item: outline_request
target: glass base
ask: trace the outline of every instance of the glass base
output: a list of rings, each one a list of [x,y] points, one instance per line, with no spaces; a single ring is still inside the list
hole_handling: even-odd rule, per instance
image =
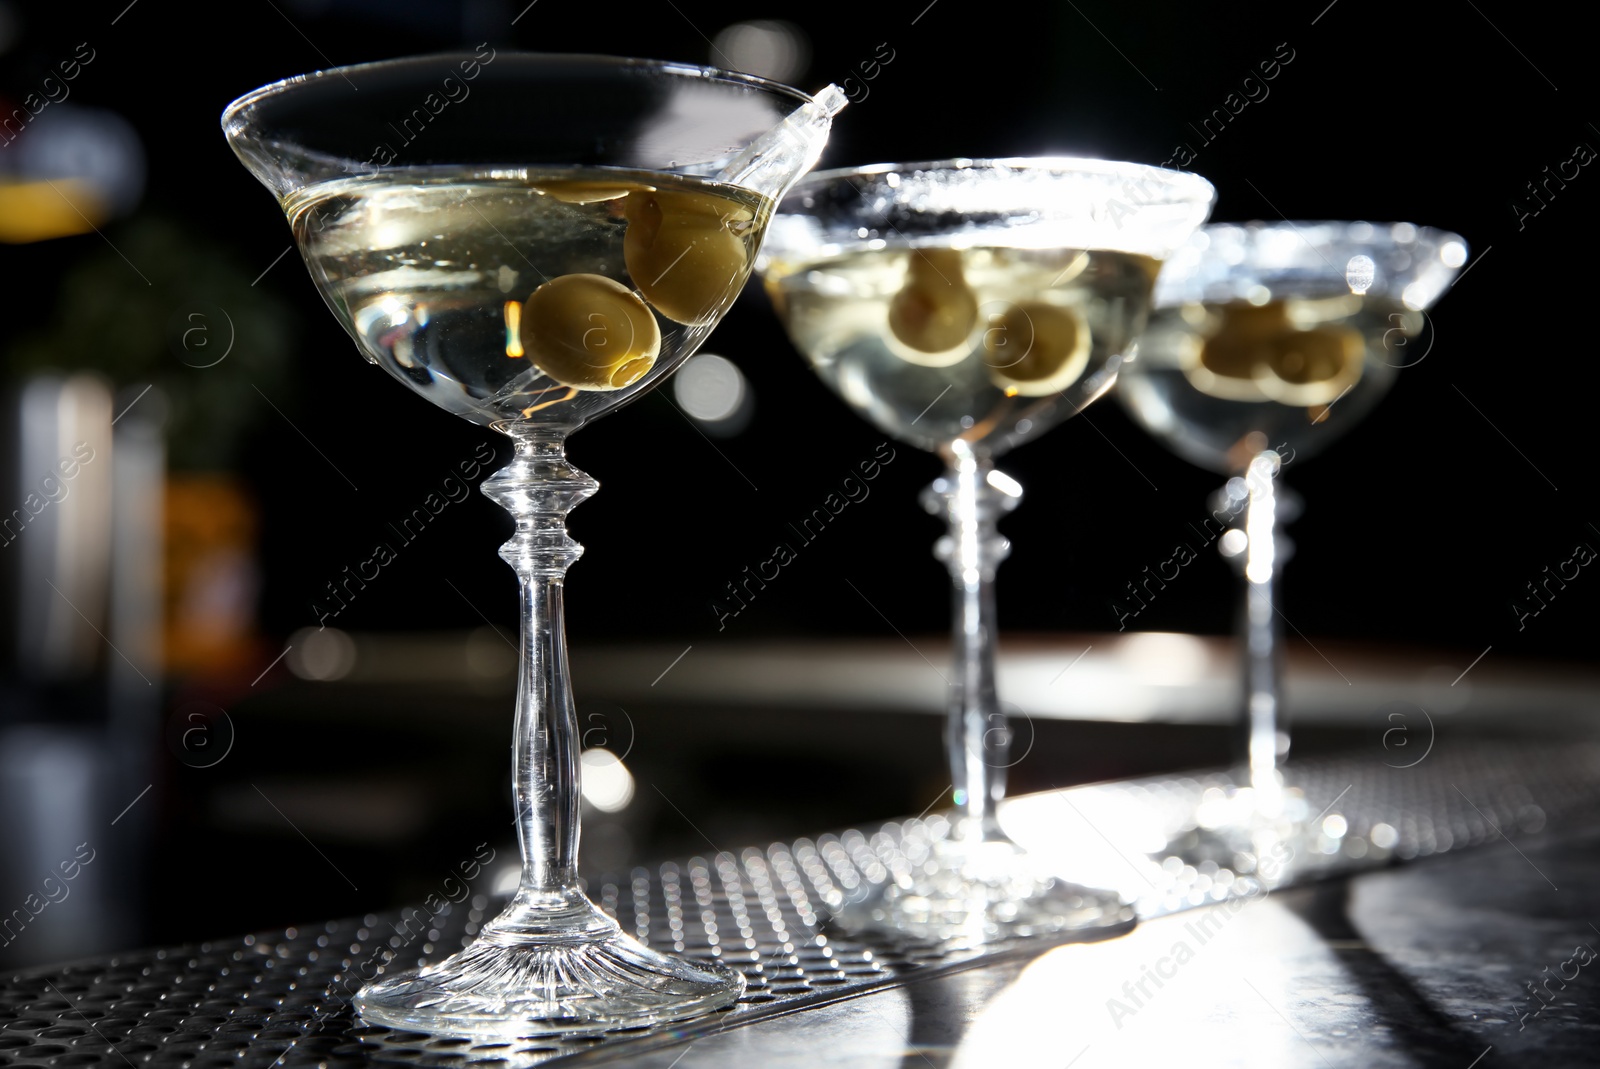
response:
[[[356,1009],[368,1023],[445,1035],[521,1038],[541,1035],[598,1033],[682,1019],[732,1005],[745,990],[744,976],[723,964],[694,961],[654,951],[623,933],[616,923],[581,896],[553,908],[532,906],[521,895],[467,947],[436,964],[387,976],[362,988],[355,998]]]
[[[1268,890],[1290,879],[1297,864],[1296,845],[1308,810],[1302,791],[1275,783],[1265,789],[1237,786],[1208,788],[1199,803],[1190,826],[1172,835],[1164,849],[1152,857],[1166,865],[1171,859],[1212,875],[1223,868]]]
[[[1037,872],[1025,849],[1004,838],[976,841],[946,840],[933,843],[926,858],[858,901],[848,902],[834,914],[843,928],[850,931],[875,932],[937,942],[948,948],[974,947],[1012,939],[1080,933],[1095,938],[1120,934],[1135,926],[1134,910],[1114,891],[1088,888]]]

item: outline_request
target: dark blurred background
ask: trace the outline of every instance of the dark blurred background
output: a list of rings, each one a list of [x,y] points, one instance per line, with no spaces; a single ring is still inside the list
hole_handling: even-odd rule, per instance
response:
[[[163,502],[162,642],[145,658],[103,633],[98,643],[58,604],[44,625],[18,586],[6,602],[0,912],[17,906],[88,837],[101,852],[83,871],[83,922],[36,911],[0,966],[389,906],[427,892],[481,841],[509,864],[507,636],[515,634],[515,583],[494,552],[511,522],[487,499],[453,504],[337,617],[335,637],[309,637],[283,659],[323,591],[493,435],[434,408],[358,359],[306,277],[282,217],[217,127],[228,101],[265,82],[320,67],[489,43],[493,48],[612,53],[748,68],[811,89],[852,78],[823,166],[964,156],[1067,154],[1187,161],[1218,187],[1217,220],[1345,217],[1420,222],[1468,239],[1469,271],[1433,314],[1432,349],[1338,448],[1288,472],[1307,504],[1282,602],[1299,633],[1327,641],[1444,651],[1436,659],[1460,667],[1491,646],[1494,657],[1583,662],[1592,657],[1594,593],[1582,577],[1521,628],[1511,603],[1577,545],[1599,545],[1586,434],[1592,341],[1568,300],[1590,274],[1581,268],[1600,179],[1587,37],[1543,13],[1503,2],[1378,10],[1353,0],[1329,4],[1052,4],[942,0],[804,9],[673,0],[622,9],[572,1],[262,0],[196,13],[157,0],[70,6],[0,2],[0,114],[33,113],[0,134],[0,320],[11,442],[24,441],[28,390],[45,390],[63,442],[81,413],[110,406],[120,437],[115,469],[82,464],[75,508],[87,509],[94,478]],[[669,387],[610,417],[572,442],[570,455],[604,484],[570,521],[588,551],[569,579],[569,635],[585,647],[649,640],[670,651],[798,639],[937,635],[948,615],[947,579],[929,552],[940,529],[915,496],[938,473],[935,459],[904,448],[857,504],[724,629],[711,605],[882,438],[849,412],[803,366],[755,285],[749,287],[705,348],[733,360],[746,378],[748,419],[695,421]],[[910,810],[938,793],[939,746],[933,723],[867,716],[795,729],[692,709],[598,711],[664,765],[623,821],[598,818],[585,842],[603,861],[618,863]],[[1105,403],[1002,463],[1028,493],[1004,526],[1015,551],[1001,573],[1000,614],[1007,633],[1117,631],[1113,600],[1185,536],[1219,479],[1170,455]],[[1144,766],[1116,755],[1136,742],[1104,727],[1059,737],[1063,764],[1027,781],[1035,786],[1218,759],[1227,755],[1219,734],[1160,736]],[[1208,553],[1129,625],[1138,630],[1223,635],[1232,625],[1233,575]],[[54,466],[6,450],[8,511]],[[358,687],[351,632],[392,666]],[[1196,127],[1231,100],[1255,96],[1210,141]],[[37,522],[108,523],[87,512],[66,514],[70,496]],[[109,723],[110,746],[74,747]]]

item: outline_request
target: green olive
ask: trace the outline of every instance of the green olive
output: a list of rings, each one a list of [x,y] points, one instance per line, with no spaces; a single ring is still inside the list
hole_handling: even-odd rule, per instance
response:
[[[595,274],[570,274],[551,279],[533,291],[523,306],[520,331],[522,345],[531,362],[554,381],[572,388],[601,391],[619,389],[633,383],[649,371],[658,356],[662,340],[659,327],[649,307],[633,292],[614,280]]]
[[[1286,332],[1276,339],[1267,366],[1269,373],[1260,379],[1261,387],[1274,401],[1297,406],[1329,405],[1360,379],[1363,370],[1365,351],[1363,340],[1357,331],[1339,326],[1323,326],[1310,330]]]
[[[1220,324],[1200,348],[1195,364],[1186,369],[1193,385],[1209,395],[1231,400],[1274,401],[1298,407],[1330,404],[1361,377],[1365,349],[1360,334],[1348,328],[1327,325],[1306,330],[1296,328],[1283,301],[1272,301],[1259,306],[1244,302],[1231,303],[1220,310]]]
[[[1079,378],[1087,366],[1090,354],[1090,332],[1088,326],[1073,309],[1040,301],[1029,301],[1010,305],[1004,311],[990,316],[983,340],[991,381],[1011,395],[1044,396],[1064,390]]]
[[[1287,317],[1285,305],[1279,300],[1259,306],[1245,302],[1230,303],[1220,310],[1220,324],[1206,340],[1200,352],[1200,364],[1215,375],[1232,378],[1253,379],[1259,366],[1269,361],[1277,338],[1293,328]]]
[[[751,268],[751,251],[744,235],[755,217],[751,209],[727,198],[704,192],[650,190],[630,193],[622,208],[629,225],[624,240],[624,259],[629,275],[643,297],[667,318],[686,325],[701,325],[714,321],[742,286]]]
[[[1266,401],[1271,399],[1258,380],[1265,376],[1279,337],[1294,330],[1282,301],[1272,301],[1260,306],[1240,300],[1223,306],[1216,315],[1219,321],[1200,345],[1187,351],[1193,358],[1185,370],[1192,384],[1202,392],[1221,399],[1245,401]]]
[[[618,199],[635,192],[647,191],[653,188],[640,183],[612,182],[572,179],[549,179],[539,181],[535,188],[560,202],[576,205],[585,205]]]
[[[910,362],[931,367],[946,366],[964,359],[967,354],[965,345],[978,319],[978,307],[976,297],[966,283],[962,268],[962,252],[950,249],[918,249],[908,256],[906,282],[890,301],[888,321],[892,335],[910,351],[896,350],[897,354]]]

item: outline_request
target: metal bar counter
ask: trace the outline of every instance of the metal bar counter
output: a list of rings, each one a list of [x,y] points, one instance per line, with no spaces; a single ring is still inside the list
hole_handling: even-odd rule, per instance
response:
[[[1012,799],[1003,814],[1009,832],[1086,882],[1120,887],[1140,918],[1131,932],[1069,946],[1027,941],[972,949],[888,944],[834,930],[827,908],[916,858],[949,827],[939,815],[664,864],[594,888],[603,906],[642,939],[697,955],[717,955],[744,971],[750,987],[737,1007],[699,1020],[584,1039],[551,1037],[488,1043],[392,1031],[353,1019],[347,999],[377,968],[437,959],[462,943],[499,904],[482,896],[433,914],[415,909],[32,970],[0,982],[0,1065],[254,1066],[615,1064],[653,1067],[829,1065],[1112,1066],[1141,1065],[1350,1066],[1591,1065],[1600,1033],[1600,974],[1594,966],[1600,893],[1600,745],[1508,743],[1465,745],[1407,769],[1360,757],[1291,763],[1286,778],[1304,812],[1285,877],[1276,882],[1209,863],[1188,866],[1171,854],[1228,784],[1221,772],[1101,785]]]

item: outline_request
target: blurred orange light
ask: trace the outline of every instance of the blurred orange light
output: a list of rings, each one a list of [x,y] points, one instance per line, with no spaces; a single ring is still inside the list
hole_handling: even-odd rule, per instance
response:
[[[0,181],[0,243],[23,244],[91,232],[109,217],[106,201],[92,184],[77,178],[64,178],[56,180],[13,182]]]

